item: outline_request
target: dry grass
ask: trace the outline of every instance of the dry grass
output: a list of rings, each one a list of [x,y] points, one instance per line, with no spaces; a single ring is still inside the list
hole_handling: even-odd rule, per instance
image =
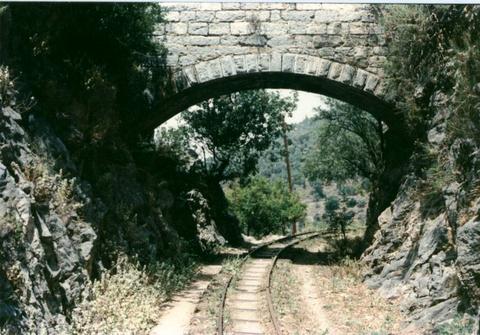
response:
[[[319,294],[327,303],[324,307],[329,318],[338,330],[343,334],[396,334],[400,333],[401,328],[404,317],[394,302],[389,302],[382,298],[372,290],[368,289],[362,282],[362,266],[359,262],[347,259],[337,265],[317,265],[315,268]]]
[[[167,262],[158,264],[148,269],[139,265],[137,261],[122,256],[113,270],[102,275],[101,279],[95,282],[92,287],[92,296],[76,307],[72,316],[72,334],[146,334],[153,327],[161,312],[161,304],[167,300],[172,294],[186,286],[195,273],[196,267],[194,263],[187,264],[180,269]]]

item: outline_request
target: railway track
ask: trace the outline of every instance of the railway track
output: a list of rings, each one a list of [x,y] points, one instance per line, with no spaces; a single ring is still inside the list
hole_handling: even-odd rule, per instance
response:
[[[264,325],[266,315],[262,315],[262,306],[267,305],[268,313],[268,321],[271,325],[275,335],[281,335],[281,330],[280,325],[274,311],[270,288],[272,278],[272,274],[279,256],[290,247],[303,241],[319,236],[321,233],[313,232],[306,232],[286,237],[264,244],[249,252],[244,258],[242,262],[242,270],[239,274],[230,276],[223,290],[220,306],[220,310],[217,322],[217,335],[231,334],[232,335],[256,335],[265,334],[266,330]],[[226,326],[226,320],[228,320],[228,326]]]

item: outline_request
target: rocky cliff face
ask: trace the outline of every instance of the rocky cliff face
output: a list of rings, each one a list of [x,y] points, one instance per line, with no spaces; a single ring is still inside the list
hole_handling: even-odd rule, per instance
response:
[[[366,274],[366,282],[372,287],[377,288],[382,295],[399,300],[416,324],[425,325],[437,325],[443,321],[451,319],[463,311],[475,315],[479,305],[480,269],[480,194],[478,186],[480,175],[480,152],[470,141],[458,139],[454,143],[446,144],[445,129],[449,117],[453,112],[449,107],[449,96],[436,91],[431,98],[431,107],[435,113],[428,134],[427,147],[441,158],[442,166],[426,181],[419,176],[420,154],[415,152],[410,163],[410,173],[406,176],[394,201],[379,217],[379,230],[376,232],[373,245],[364,253],[363,258],[371,270]]]
[[[33,328],[41,330],[65,324],[73,306],[88,294],[87,289],[92,268],[94,246],[97,238],[95,223],[101,218],[101,212],[96,209],[87,185],[65,177],[66,173],[74,171],[68,152],[60,140],[51,134],[47,126],[33,117],[24,120],[13,105],[1,108],[0,119],[0,220],[0,324],[7,324],[22,320],[16,326]],[[38,152],[50,155],[51,160],[41,157]],[[25,131],[28,127],[30,134]]]
[[[195,176],[183,179],[164,161],[152,158],[152,153],[142,158],[135,157],[126,150],[111,149],[108,164],[99,159],[88,167],[97,171],[88,182],[82,179],[79,161],[56,134],[48,122],[31,112],[20,114],[23,103],[15,103],[16,91],[8,91],[9,99],[1,99],[0,131],[0,329],[14,334],[32,331],[56,334],[67,328],[73,308],[81,301],[89,297],[91,280],[99,276],[113,264],[118,253],[134,257],[144,264],[154,263],[182,251],[209,252],[213,246],[226,242],[218,228],[228,231],[229,218],[223,207],[216,204],[219,195],[210,189]],[[124,154],[122,160],[115,159],[120,151]],[[228,238],[235,239],[235,233]]]

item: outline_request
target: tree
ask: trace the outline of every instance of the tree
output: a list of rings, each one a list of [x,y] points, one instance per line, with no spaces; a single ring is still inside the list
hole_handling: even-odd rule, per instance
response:
[[[329,98],[329,108],[322,109],[317,108],[317,118],[323,121],[318,128],[316,144],[313,151],[308,155],[303,167],[306,174],[311,181],[320,180],[327,182],[334,182],[342,183],[350,179],[365,178],[371,181],[377,180],[383,170],[383,152],[384,148],[383,137],[383,123],[368,113],[360,110],[353,106]]]
[[[298,195],[295,193],[290,193],[285,183],[280,181],[270,181],[263,177],[257,176],[250,179],[248,183],[244,186],[236,185],[230,190],[228,197],[245,233],[259,237],[271,233],[284,233],[287,227],[293,222],[303,219],[306,214],[306,206],[300,202]]]
[[[47,117],[53,120],[60,132],[64,131],[67,139],[76,139],[74,145],[84,145],[84,149],[88,152],[94,144],[99,143],[113,133],[120,133],[123,137],[132,127],[132,121],[146,116],[151,103],[145,96],[146,90],[160,94],[157,84],[162,81],[161,75],[164,71],[161,62],[163,51],[159,44],[154,41],[153,36],[156,24],[162,20],[159,4],[126,3],[122,4],[80,3],[33,4],[21,3],[7,4],[11,15],[11,35],[5,43],[10,45],[9,62],[21,77],[22,82],[28,83],[29,88],[39,103],[39,110]],[[85,154],[87,160],[92,158]]]
[[[210,99],[202,103],[195,109],[182,112],[182,117],[187,123],[182,126],[189,138],[200,154],[202,162],[198,164],[212,178],[217,181],[233,180],[235,178],[244,178],[256,170],[258,160],[260,153],[268,148],[271,144],[282,132],[282,123],[285,116],[290,115],[296,105],[296,100],[291,98],[281,98],[278,93],[274,93],[263,90],[237,92],[217,98]]]
[[[327,198],[325,202],[325,212],[323,216],[327,223],[333,231],[341,231],[344,241],[346,241],[346,229],[352,222],[354,215],[352,211],[347,209],[350,207],[350,203],[353,198],[343,195],[341,200],[334,196]]]

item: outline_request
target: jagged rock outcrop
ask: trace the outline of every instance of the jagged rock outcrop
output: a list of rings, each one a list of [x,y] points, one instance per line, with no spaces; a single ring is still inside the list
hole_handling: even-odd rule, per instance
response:
[[[31,116],[26,121],[15,109],[14,103],[1,109],[0,120],[0,240],[0,323],[6,326],[13,333],[20,333],[20,329],[28,328],[43,331],[64,326],[74,305],[88,295],[88,285],[92,268],[94,245],[97,236],[93,224],[101,213],[98,209],[94,209],[88,188],[74,180],[66,178],[64,174],[73,167],[66,149],[60,140],[52,135],[47,126]],[[55,158],[49,162],[40,157],[38,151]],[[30,129],[30,135],[25,131],[25,127]],[[94,212],[97,218],[90,217]],[[32,147],[36,148],[37,152],[32,151]],[[42,133],[36,133],[41,129]]]
[[[436,150],[442,154],[443,171],[425,183],[415,171],[419,164],[414,155],[410,163],[412,172],[406,176],[394,201],[379,217],[379,229],[375,235],[374,242],[363,255],[363,259],[370,268],[366,276],[366,283],[375,288],[384,296],[394,299],[398,299],[416,324],[424,326],[435,326],[444,321],[454,318],[461,312],[476,314],[475,310],[479,308],[480,266],[480,194],[478,190],[478,181],[480,177],[480,152],[470,141],[458,139],[451,145],[446,144],[445,128],[449,115],[453,112],[449,109],[448,96],[437,92],[431,100],[431,107],[436,111],[428,135],[428,143],[430,150]]]

